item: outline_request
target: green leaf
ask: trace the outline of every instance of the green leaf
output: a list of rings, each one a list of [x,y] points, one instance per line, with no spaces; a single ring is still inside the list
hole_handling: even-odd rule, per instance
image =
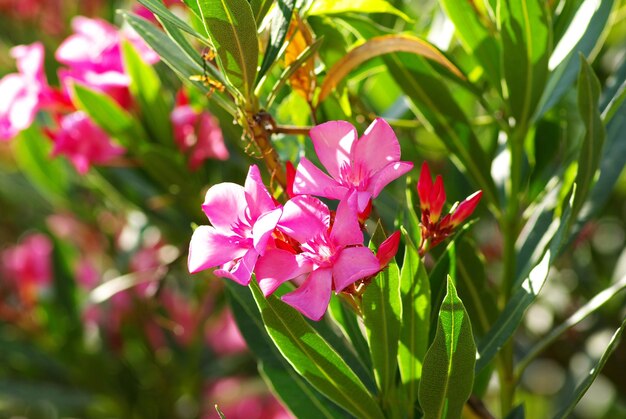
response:
[[[582,54],[580,55],[581,67],[578,89],[578,105],[580,114],[586,129],[578,161],[578,170],[576,178],[577,189],[572,211],[575,218],[586,199],[597,174],[603,145],[606,133],[600,115],[599,105],[600,89],[600,82]]]
[[[164,33],[153,26],[149,21],[127,12],[120,13],[130,25],[177,75],[187,83],[191,83],[203,92],[208,93],[209,89],[201,83],[190,81],[190,77],[202,74],[204,70],[201,64],[201,60],[198,53],[198,61],[194,60],[188,56],[188,51],[182,48],[178,45]],[[214,92],[211,98],[233,116],[237,112],[234,106],[230,101],[226,101],[218,92]]]
[[[292,365],[295,370],[320,392],[356,417],[371,418],[382,418],[383,414],[374,399],[356,375],[326,341],[320,337],[298,312],[272,295],[265,299],[256,282],[252,281],[249,286],[263,319],[265,327],[270,337],[285,359]]]
[[[156,72],[153,67],[143,61],[140,56],[134,48],[129,42],[122,42],[122,52],[124,67],[131,80],[129,88],[132,95],[138,104],[143,118],[152,137],[158,139],[162,144],[169,145],[173,145],[172,129],[169,113],[170,109],[163,96],[161,82]]]
[[[267,97],[267,108],[271,107],[271,106],[282,88],[296,71],[311,57],[315,54],[321,45],[324,38],[317,38],[314,42],[301,52],[295,60],[287,67],[283,70]]]
[[[184,3],[197,18],[201,19],[201,14],[199,6],[197,0],[183,0]]]
[[[574,46],[565,45],[566,40],[562,40],[556,46],[550,60],[550,68],[553,60],[558,59],[557,54],[562,55],[564,50],[568,51],[564,58],[556,65],[549,77],[536,113],[533,118],[535,121],[539,119],[556,104],[571,87],[574,82],[579,71],[579,61],[576,56],[581,53],[588,57],[592,55],[598,43],[611,28],[608,22],[612,11],[616,3],[614,0],[601,0],[590,19],[588,24],[584,29],[580,27],[580,20],[576,19],[576,26],[568,29],[569,37],[576,39],[575,34],[585,30]],[[587,6],[579,8],[579,13],[589,13],[589,7],[597,4],[597,0],[586,0]]]
[[[259,360],[259,371],[273,391],[282,401],[295,417],[311,419],[324,418],[336,418],[346,416],[335,405],[323,396],[301,377],[283,357],[270,338],[257,311],[255,302],[249,289],[241,286],[229,280],[225,280],[231,306],[237,324],[249,348]]]
[[[217,54],[216,58],[218,66],[229,82],[247,100],[251,99],[256,77],[259,51],[256,25],[248,0],[197,0],[206,31],[216,50]]]
[[[620,342],[622,334],[626,325],[626,318],[615,332],[603,354],[589,373],[567,400],[563,403],[563,407],[561,409],[554,417],[559,419],[571,417],[571,414],[573,410],[597,377],[603,368],[609,358],[617,348]]]
[[[137,0],[140,3],[152,12],[163,21],[166,21],[174,25],[178,28],[198,39],[208,46],[208,40],[173,13],[164,5],[162,1],[156,0]]]
[[[20,169],[33,184],[41,194],[53,203],[61,206],[67,199],[69,195],[70,184],[66,162],[62,161],[63,157],[51,157],[52,143],[44,136],[39,127],[32,125],[32,126],[20,132],[18,136],[11,142],[13,149],[13,155]]]
[[[402,313],[402,305],[400,291],[400,277],[397,265],[393,260],[383,271],[379,273],[367,287],[362,299],[363,319],[368,339],[376,382],[384,397],[389,392],[395,381],[397,366],[397,355]]]
[[[257,80],[261,79],[276,60],[283,46],[290,24],[294,10],[295,0],[278,0],[276,7],[274,9],[274,14],[271,19],[269,39],[265,54],[257,76]]]
[[[503,73],[506,83],[511,114],[515,119],[517,126],[524,126],[532,116],[544,90],[548,74],[548,63],[552,48],[552,36],[550,15],[543,0],[500,0],[499,24],[501,28]]]
[[[460,106],[455,100],[449,88],[449,83],[428,64],[425,59],[413,55],[401,54],[384,56],[385,62],[398,86],[403,90],[414,107],[417,116],[427,129],[433,132],[438,136],[453,155],[453,161],[460,170],[468,174],[479,188],[483,190],[484,196],[492,206],[498,202],[496,188],[490,173],[490,162],[471,127],[470,122]]]
[[[410,238],[406,237],[407,243],[400,277],[402,301],[402,321],[398,352],[398,363],[401,380],[404,386],[407,400],[407,406],[411,409],[418,396],[418,386],[422,373],[422,367],[429,341],[430,313],[430,300],[431,300],[429,279],[424,266],[414,245],[409,245]]]
[[[315,0],[307,14],[311,16],[320,15],[327,15],[349,13],[386,13],[393,14],[407,21],[411,21],[410,17],[401,11],[394,7],[388,2],[384,0]]]
[[[501,92],[501,70],[500,65],[501,47],[496,36],[485,26],[474,5],[466,0],[442,0],[441,3],[446,13],[455,26],[460,41],[467,53],[475,58],[483,68],[486,77],[497,90]]]
[[[359,321],[354,311],[350,309],[338,298],[331,298],[329,306],[329,312],[332,318],[340,329],[345,337],[349,340],[361,361],[365,366],[368,371],[372,372],[372,361],[367,342],[359,325]]]
[[[262,22],[265,17],[271,8],[274,2],[273,0],[250,0],[250,4],[254,18],[256,23]]]
[[[130,150],[135,149],[145,135],[142,129],[133,116],[121,107],[110,97],[104,94],[89,89],[75,82],[72,86],[72,101],[77,108],[85,112],[96,124],[110,135],[119,140],[122,145]]]
[[[461,417],[462,410],[471,393],[474,379],[474,367],[476,360],[476,350],[470,321],[464,306],[457,294],[452,279],[448,276],[447,285],[447,292],[439,314],[439,320],[434,341],[425,356],[419,390],[419,397],[420,405],[424,413],[424,419],[457,418]]]

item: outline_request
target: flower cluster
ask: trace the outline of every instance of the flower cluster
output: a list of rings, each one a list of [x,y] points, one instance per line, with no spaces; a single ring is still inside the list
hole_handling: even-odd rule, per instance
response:
[[[483,191],[478,191],[472,194],[459,204],[458,202],[453,205],[449,213],[442,218],[442,212],[446,199],[445,191],[441,175],[437,175],[435,182],[433,183],[428,163],[424,162],[421,171],[419,180],[417,186],[417,190],[420,202],[421,216],[421,237],[420,252],[422,255],[445,239],[468,217],[472,214],[481,198]]]
[[[214,275],[231,279],[242,285],[249,284],[253,271],[264,295],[270,295],[284,282],[292,280],[297,289],[284,295],[281,299],[311,319],[318,320],[323,316],[328,306],[332,292],[341,293],[354,284],[378,273],[394,257],[399,241],[399,235],[395,234],[382,244],[377,256],[363,244],[364,238],[361,222],[371,207],[371,202],[387,184],[401,176],[412,168],[412,163],[400,161],[400,146],[392,128],[382,119],[376,119],[359,139],[354,127],[345,121],[332,121],[313,128],[310,133],[317,155],[329,174],[325,174],[304,157],[296,170],[290,199],[283,205],[276,202],[263,184],[258,167],[251,166],[244,186],[228,183],[217,184],[209,189],[202,208],[212,225],[196,228],[191,240],[188,264],[191,273],[218,266]],[[312,195],[339,200],[337,210],[333,212],[321,201]]]

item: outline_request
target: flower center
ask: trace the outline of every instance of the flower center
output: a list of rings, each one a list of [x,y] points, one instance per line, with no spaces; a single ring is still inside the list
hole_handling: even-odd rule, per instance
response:
[[[327,267],[333,264],[337,251],[330,239],[327,232],[324,232],[301,245],[303,251],[301,254],[319,267]]]
[[[370,176],[370,171],[361,163],[352,162],[351,164],[347,163],[343,163],[340,170],[340,176],[343,184],[350,187],[355,187],[357,190],[362,191],[367,190],[369,182]]]

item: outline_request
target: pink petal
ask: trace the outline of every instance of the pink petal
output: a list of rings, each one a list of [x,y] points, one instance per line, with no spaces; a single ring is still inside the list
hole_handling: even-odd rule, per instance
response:
[[[339,180],[342,166],[350,166],[351,149],[353,144],[357,137],[357,133],[354,127],[349,123],[345,121],[330,121],[314,127],[310,130],[310,136],[313,142],[315,150],[320,161],[324,166],[332,177]]]
[[[332,289],[332,271],[329,269],[317,269],[311,273],[303,284],[296,290],[283,296],[282,300],[293,307],[312,320],[316,321],[320,320],[326,311],[330,300]]]
[[[301,243],[303,243],[327,230],[330,224],[330,213],[328,207],[318,199],[307,195],[301,195],[293,198],[284,205],[282,216],[278,224],[279,229]]]
[[[370,249],[362,247],[351,247],[343,249],[339,255],[333,266],[333,272],[335,291],[339,292],[356,281],[363,278],[373,275],[380,270],[380,263]]]
[[[245,182],[245,195],[251,217],[254,220],[262,214],[276,208],[274,201],[264,185],[260,172],[256,165],[251,165]]]
[[[311,270],[311,264],[307,261],[290,252],[280,249],[269,249],[263,256],[259,258],[255,268],[256,277],[260,287],[265,296],[272,294],[280,285],[286,281],[297,277]]]
[[[302,158],[296,171],[293,187],[294,194],[307,194],[334,199],[341,199],[347,191],[347,188],[343,186],[334,179],[328,176],[313,164],[307,158]]]
[[[230,279],[242,285],[249,285],[253,271],[259,255],[254,249],[249,249],[244,256],[237,260],[224,265],[221,269],[214,270],[214,275],[216,276]]]
[[[401,235],[400,231],[396,231],[384,241],[379,247],[377,252],[376,257],[379,261],[379,264],[381,268],[385,267],[395,256],[398,250],[399,245],[400,241]]]
[[[400,158],[401,151],[398,140],[394,132],[387,122],[381,118],[376,118],[366,130],[364,134],[354,145],[354,153],[353,157],[355,166],[361,165],[366,168],[372,173],[376,172],[393,162],[397,162]]]
[[[44,83],[44,49],[43,44],[39,42],[36,42],[30,45],[23,45],[17,46],[11,49],[11,54],[16,60],[16,64],[19,72],[34,82]]]
[[[363,234],[360,227],[358,219],[357,202],[357,192],[351,192],[339,203],[336,214],[331,233],[331,239],[337,246],[362,245],[363,241]]]
[[[245,196],[244,188],[240,185],[228,182],[224,182],[213,186],[207,191],[204,203],[201,207],[213,226],[222,233],[227,233],[232,232],[233,225],[239,224],[240,220],[245,219],[245,211],[247,207]]]
[[[222,234],[212,227],[208,226],[200,226],[194,232],[191,238],[188,261],[188,268],[190,273],[196,273],[202,270],[221,265],[227,262],[243,256],[249,250],[237,244],[229,237]]]
[[[253,237],[253,245],[259,254],[264,254],[267,242],[275,228],[282,214],[282,209],[278,208],[276,209],[265,213],[258,218],[255,222],[252,229]]]
[[[390,183],[408,172],[413,168],[413,163],[401,161],[395,163],[389,164],[373,176],[370,181],[370,185],[368,189],[371,191],[373,197],[377,197],[384,187]]]

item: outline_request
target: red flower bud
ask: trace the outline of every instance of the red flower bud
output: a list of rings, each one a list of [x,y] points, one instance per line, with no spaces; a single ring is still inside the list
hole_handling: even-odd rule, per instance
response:
[[[379,261],[381,269],[385,267],[395,256],[398,250],[399,245],[401,236],[400,231],[396,231],[390,236],[380,245],[376,256]]]
[[[417,190],[420,202],[420,207],[422,212],[430,209],[430,198],[433,185],[429,167],[426,161],[424,161],[420,174],[419,180],[417,184]]]
[[[446,200],[446,196],[442,178],[439,174],[437,176],[429,198],[430,202],[430,213],[429,215],[431,223],[436,223],[439,219],[444,205]]]
[[[474,212],[475,209],[482,196],[482,191],[478,191],[471,195],[458,205],[458,206],[452,214],[445,226],[442,222],[442,228],[450,227],[455,228],[459,225]]]

